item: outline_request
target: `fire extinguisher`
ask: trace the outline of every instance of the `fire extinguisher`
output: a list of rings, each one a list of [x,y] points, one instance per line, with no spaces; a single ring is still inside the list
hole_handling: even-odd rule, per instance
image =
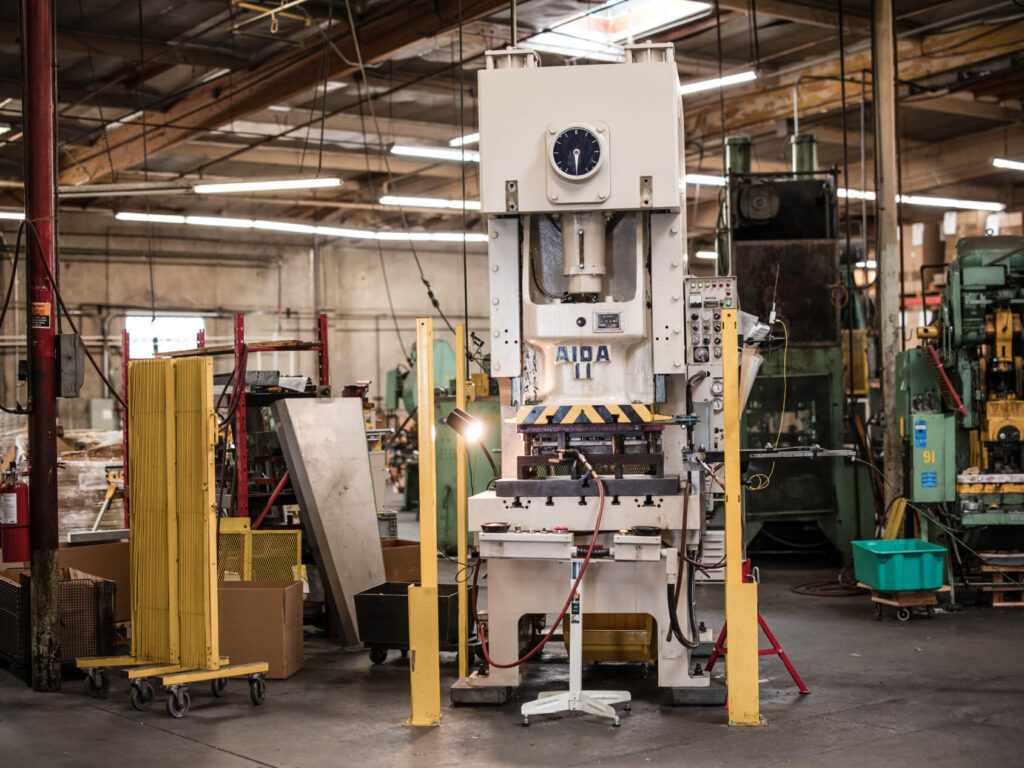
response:
[[[11,462],[9,469],[4,474],[3,482],[0,486],[0,548],[5,562],[22,562],[30,560],[28,485],[19,480],[15,463]]]

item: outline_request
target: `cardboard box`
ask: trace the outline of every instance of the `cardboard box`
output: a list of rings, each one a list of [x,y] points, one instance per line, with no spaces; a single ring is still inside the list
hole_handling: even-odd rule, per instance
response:
[[[117,585],[115,615],[115,622],[131,621],[131,597],[129,544],[126,540],[99,544],[75,545],[62,545],[58,551],[58,564],[61,569],[73,568],[100,577],[114,581]]]
[[[941,225],[937,222],[920,222],[903,225],[901,235],[903,254],[903,281],[908,294],[920,293],[921,287],[921,266],[927,267],[925,274],[925,288],[929,291],[937,276],[942,276],[943,270],[939,268],[945,264],[944,244],[941,239]]]
[[[952,262],[956,257],[956,244],[962,237],[983,236],[988,228],[990,213],[982,211],[948,211],[943,215],[942,229],[945,240],[944,250],[946,263]]]
[[[387,582],[419,582],[421,573],[420,568],[420,542],[409,540],[385,538],[381,542],[386,578]]]
[[[230,657],[231,664],[265,661],[269,664],[268,678],[281,679],[289,677],[302,668],[304,663],[303,630],[303,595],[301,582],[267,581],[220,582],[218,593],[220,654]]]

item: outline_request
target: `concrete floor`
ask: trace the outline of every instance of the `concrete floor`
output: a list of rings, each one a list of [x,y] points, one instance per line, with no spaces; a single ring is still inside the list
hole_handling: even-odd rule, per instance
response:
[[[124,682],[115,680],[108,700],[88,699],[79,678],[66,678],[64,692],[52,695],[34,694],[9,673],[0,670],[0,766],[110,766],[143,761],[159,766],[303,766],[676,765],[914,766],[1021,765],[1024,736],[1016,713],[1024,707],[1024,667],[1020,642],[1024,611],[977,608],[899,623],[890,615],[878,623],[866,597],[830,598],[800,596],[788,591],[793,584],[831,576],[832,571],[767,565],[762,567],[761,609],[813,693],[800,697],[777,658],[761,660],[762,710],[770,725],[763,729],[727,728],[723,709],[675,709],[664,706],[652,679],[641,681],[636,668],[608,665],[586,670],[588,687],[627,687],[634,692],[634,706],[616,730],[606,721],[579,715],[535,717],[527,730],[520,725],[517,705],[540,689],[564,686],[565,665],[559,660],[532,666],[520,698],[500,708],[453,709],[443,697],[444,719],[441,728],[416,730],[399,727],[408,712],[408,668],[396,653],[383,666],[371,666],[364,651],[340,651],[321,638],[308,638],[306,669],[287,681],[269,681],[266,705],[252,708],[244,684],[233,683],[226,699],[212,699],[204,685],[196,687],[191,713],[183,720],[170,719],[158,698],[150,712],[138,713],[129,705]],[[441,659],[444,690],[455,676],[454,655]],[[718,602],[720,586],[700,589],[703,604]]]

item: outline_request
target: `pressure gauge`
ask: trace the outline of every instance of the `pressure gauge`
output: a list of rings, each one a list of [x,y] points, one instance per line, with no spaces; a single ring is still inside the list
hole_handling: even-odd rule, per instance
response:
[[[551,146],[551,162],[557,173],[571,180],[582,180],[590,177],[597,171],[603,159],[602,144],[595,132],[583,127],[575,126],[563,130],[557,137]]]
[[[723,394],[724,390],[723,382],[720,380],[713,380],[710,387],[712,394],[718,396]]]

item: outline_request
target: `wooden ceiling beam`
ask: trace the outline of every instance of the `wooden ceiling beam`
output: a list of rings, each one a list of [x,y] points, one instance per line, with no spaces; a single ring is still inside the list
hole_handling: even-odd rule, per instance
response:
[[[147,61],[147,66],[157,63],[187,65],[208,68],[238,68],[248,66],[248,61],[242,57],[205,46],[199,46],[192,43],[170,44],[161,41],[143,40],[142,53]],[[55,42],[57,51],[67,51],[119,58],[131,62],[138,62],[140,53],[139,40],[128,37],[104,35],[91,30],[88,35],[81,31],[64,28],[56,30]],[[11,22],[0,22],[0,43],[16,46],[20,44],[20,26]]]
[[[315,168],[318,161],[318,152],[316,148],[283,147],[275,145],[262,145],[245,151],[222,161],[217,159],[241,147],[235,143],[200,140],[187,143],[173,148],[168,154],[193,158],[205,161],[214,173],[223,162],[241,165],[259,165],[284,166],[294,175],[305,166]],[[404,157],[389,156],[386,164],[380,153],[371,153],[369,159],[371,172],[385,174],[390,167],[391,173],[397,176],[411,174],[451,179],[461,179],[461,169],[456,163],[421,161]],[[363,152],[358,151],[346,152],[334,149],[324,150],[322,160],[323,168],[360,174],[366,173],[367,161]]]
[[[74,149],[63,160],[59,179],[61,184],[79,184],[102,180],[112,173],[133,166],[142,160],[144,150],[154,155],[198,135],[302,92],[325,77],[322,37],[316,34],[307,38],[302,48],[277,54],[252,70],[234,73],[201,86],[164,111],[149,111],[136,122],[124,124],[108,131],[91,145]],[[363,59],[367,64],[383,61],[426,38],[440,33],[455,26],[460,4],[457,0],[410,3],[406,0],[392,0],[372,9],[359,21],[357,30]],[[463,20],[475,20],[505,7],[503,0],[467,0],[461,3]],[[357,55],[347,25],[340,22],[332,40],[348,61],[356,61]],[[328,58],[326,77],[338,77],[357,70],[332,51]]]
[[[842,105],[839,58],[774,77],[769,75],[749,85],[730,89],[726,92],[725,123],[729,133],[744,132],[750,127],[791,116],[793,106],[792,86],[797,85],[800,115],[809,117],[830,112]],[[988,26],[972,26],[955,32],[930,35],[921,40],[898,40],[899,77],[904,81],[911,81],[954,70],[1018,50],[1024,42],[1024,20],[992,31]],[[705,136],[717,136],[721,131],[717,96],[708,96],[686,110],[688,135],[695,139]],[[846,55],[847,78],[871,67],[870,49]],[[860,99],[860,83],[847,82],[846,102],[852,104]],[[987,33],[984,41],[974,41],[980,30]]]
[[[838,29],[839,24],[838,13],[835,11],[782,0],[757,0],[756,9],[758,17],[768,16],[776,19],[834,30]],[[865,31],[868,26],[868,18],[846,11],[844,15],[844,26],[849,30]],[[720,8],[742,13],[750,13],[750,0],[719,0]]]
[[[997,104],[975,101],[968,93],[963,96],[957,96],[951,95],[910,97],[902,100],[903,106],[911,108],[944,114],[950,114],[1003,122],[1014,122],[1019,123],[1024,121],[1024,111],[1007,107]]]

